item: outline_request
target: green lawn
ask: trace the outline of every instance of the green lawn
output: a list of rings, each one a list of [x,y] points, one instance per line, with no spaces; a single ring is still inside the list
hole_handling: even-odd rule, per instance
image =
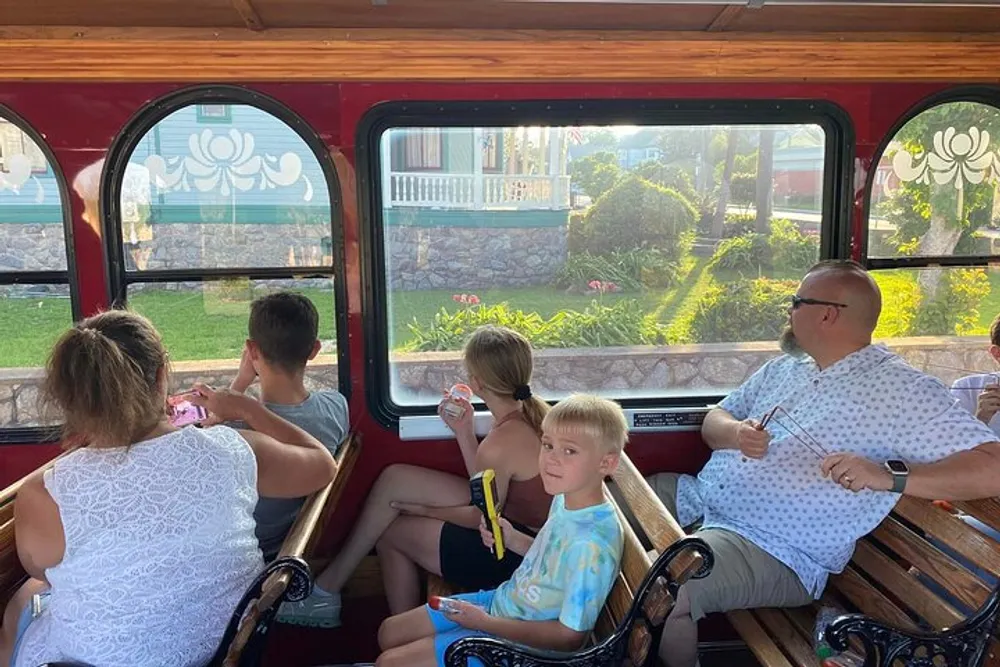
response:
[[[151,290],[135,293],[130,300],[132,307],[149,317],[161,332],[174,361],[237,358],[245,338],[250,301],[258,294],[248,287],[231,288],[224,296],[216,289],[194,292]],[[68,299],[36,298],[32,299],[0,299],[0,368],[41,366],[51,346],[72,319]],[[646,311],[655,314],[658,321],[668,326],[668,341],[688,342],[690,321],[695,305],[713,280],[704,257],[690,260],[686,277],[678,288],[604,295],[605,303],[638,298]],[[479,290],[475,293],[485,305],[507,301],[512,308],[537,312],[545,319],[562,310],[584,310],[594,299],[593,295],[571,293],[547,287]],[[451,290],[393,292],[390,296],[392,346],[396,349],[403,348],[412,336],[407,325],[415,318],[426,324],[441,307],[451,310],[457,307]],[[914,273],[900,270],[875,273],[884,294],[883,318],[876,336],[899,336],[908,299],[917,298]],[[335,340],[333,291],[305,288],[304,293],[315,303],[320,314],[322,340]],[[991,291],[980,306],[979,328],[975,333],[984,334],[1000,309],[1000,272],[990,271]],[[796,276],[773,276],[792,280]],[[736,276],[719,276],[722,281]]]

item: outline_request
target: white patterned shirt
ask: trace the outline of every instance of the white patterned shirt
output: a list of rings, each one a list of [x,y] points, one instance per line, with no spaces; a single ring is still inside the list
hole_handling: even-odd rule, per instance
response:
[[[826,453],[854,453],[879,463],[895,457],[911,463],[929,463],[997,439],[991,430],[960,407],[942,382],[917,370],[881,345],[869,345],[821,371],[811,358],[784,356],[769,361],[719,405],[737,419],[760,419],[777,404],[783,408],[766,427],[772,438],[764,459],[748,459],[735,449],[716,450],[698,477],[681,476],[677,493],[678,521],[686,526],[701,518],[704,528],[723,528],[743,536],[795,571],[807,590],[819,599],[829,574],[841,572],[852,556],[856,540],[873,530],[893,509],[899,494],[867,490],[853,493],[821,474],[821,462]]]

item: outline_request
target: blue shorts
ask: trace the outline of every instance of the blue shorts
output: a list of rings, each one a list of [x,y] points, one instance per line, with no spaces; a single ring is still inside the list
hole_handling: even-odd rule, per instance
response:
[[[14,645],[10,663],[11,667],[16,664],[17,655],[23,637],[32,621],[36,618],[33,607],[34,595],[31,600],[22,611],[18,619]],[[37,595],[40,603],[40,609],[44,611],[50,594],[47,590]]]
[[[425,606],[435,631],[434,648],[438,667],[445,667],[445,653],[448,647],[459,639],[466,637],[484,637],[489,635],[483,632],[462,627],[443,612],[431,609],[429,605]],[[452,596],[457,599],[462,600],[481,607],[489,611],[495,591],[491,590]],[[467,667],[484,667],[483,663],[475,658],[469,658]]]

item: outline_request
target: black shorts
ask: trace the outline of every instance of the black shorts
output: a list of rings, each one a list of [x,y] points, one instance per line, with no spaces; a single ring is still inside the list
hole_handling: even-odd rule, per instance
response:
[[[475,591],[493,589],[509,579],[522,561],[522,557],[510,550],[505,550],[503,559],[498,561],[494,554],[484,545],[478,529],[471,529],[445,522],[441,531],[439,546],[442,577],[445,581],[462,589]],[[534,535],[534,531],[520,524],[512,523],[513,527],[523,533]]]

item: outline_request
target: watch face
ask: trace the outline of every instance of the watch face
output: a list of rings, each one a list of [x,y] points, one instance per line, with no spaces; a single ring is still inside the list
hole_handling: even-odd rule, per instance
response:
[[[902,461],[896,460],[887,461],[887,466],[892,473],[899,474],[904,474],[908,472],[908,468]]]

